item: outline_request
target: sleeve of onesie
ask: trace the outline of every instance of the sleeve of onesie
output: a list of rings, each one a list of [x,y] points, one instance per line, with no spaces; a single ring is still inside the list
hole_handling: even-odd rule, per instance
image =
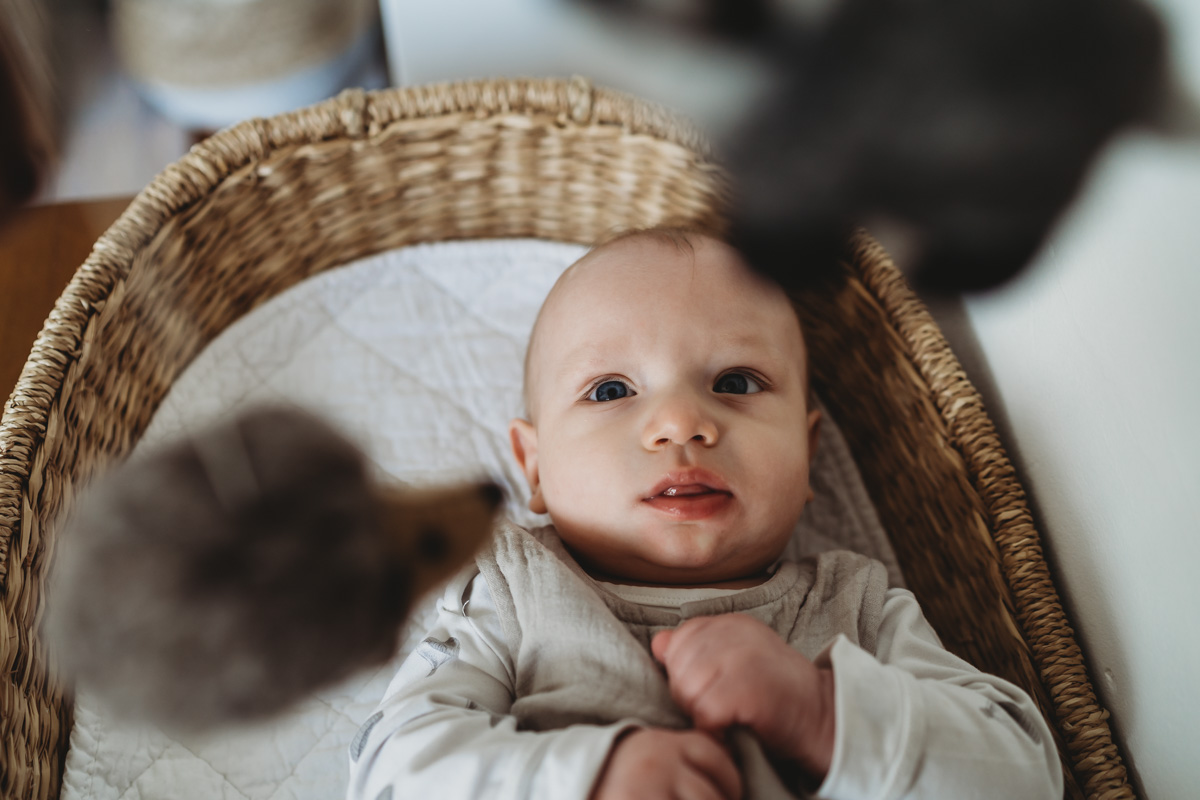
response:
[[[486,581],[469,571],[452,582],[441,597],[435,624],[398,670],[378,707],[356,735],[350,747],[350,774],[346,800],[388,800],[405,797],[526,799],[586,798],[617,736],[635,724],[619,723],[607,726],[577,725],[549,732],[520,731],[509,712],[514,696],[513,664]]]
[[[1012,798],[1061,800],[1063,788],[1059,757],[1052,735],[1035,704],[1021,689],[1002,679],[981,672],[943,648],[910,591],[897,589],[889,590],[874,657],[841,636],[817,658],[818,665],[832,666],[835,681],[836,739],[831,769],[816,794],[827,800],[858,800],[862,798]]]

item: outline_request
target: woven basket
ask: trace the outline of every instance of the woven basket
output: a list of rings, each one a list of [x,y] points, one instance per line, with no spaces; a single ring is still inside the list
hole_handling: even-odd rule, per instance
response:
[[[296,113],[248,121],[202,142],[148,186],[103,237],[63,293],[35,344],[0,425],[0,796],[19,799],[57,797],[73,713],[72,690],[57,677],[55,658],[39,638],[44,586],[54,552],[55,520],[90,475],[132,449],[177,375],[220,331],[254,307],[309,276],[376,252],[420,242],[482,237],[533,237],[586,244],[614,228],[669,222],[721,226],[729,191],[698,133],[658,108],[577,80],[485,81],[365,94],[355,91]],[[1025,688],[1037,700],[1059,739],[1069,797],[1131,798],[1132,791],[1042,554],[1024,494],[983,406],[932,319],[881,249],[863,234],[840,283],[798,298],[809,322],[814,383],[840,424],[914,592],[949,649]]]

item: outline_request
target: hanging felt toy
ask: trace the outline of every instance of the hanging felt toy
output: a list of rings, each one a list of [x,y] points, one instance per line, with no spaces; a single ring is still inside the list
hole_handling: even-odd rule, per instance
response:
[[[384,664],[396,651],[399,629],[414,601],[468,559],[486,536],[504,493],[491,482],[420,492],[391,488],[370,479],[367,460],[357,447],[314,415],[281,407],[254,410],[145,456],[134,458],[95,482],[76,507],[62,541],[61,560],[54,574],[48,627],[66,667],[121,714],[187,730],[271,716],[305,696],[368,666]]]

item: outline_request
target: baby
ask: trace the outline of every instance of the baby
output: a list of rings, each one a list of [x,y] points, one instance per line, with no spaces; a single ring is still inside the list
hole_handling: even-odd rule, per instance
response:
[[[798,563],[780,558],[811,493],[808,474],[821,420],[809,394],[804,336],[795,310],[783,291],[751,271],[731,247],[698,231],[658,229],[620,236],[594,249],[566,271],[551,290],[535,324],[526,360],[526,411],[509,429],[513,452],[529,484],[531,511],[548,514],[554,525],[529,531],[502,523],[489,550],[445,589],[435,626],[398,671],[382,703],[351,743],[349,798],[724,798],[788,796],[1061,798],[1058,755],[1050,733],[1030,698],[1006,681],[979,672],[942,648],[909,591],[888,588],[884,566],[860,555],[838,551]]]

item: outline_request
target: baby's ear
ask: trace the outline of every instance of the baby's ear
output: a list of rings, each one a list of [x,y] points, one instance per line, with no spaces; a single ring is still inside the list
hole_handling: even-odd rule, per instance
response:
[[[510,442],[515,459],[525,475],[530,491],[529,510],[540,515],[548,512],[540,490],[540,479],[537,454],[537,431],[529,421],[522,419],[512,419],[509,428]]]

